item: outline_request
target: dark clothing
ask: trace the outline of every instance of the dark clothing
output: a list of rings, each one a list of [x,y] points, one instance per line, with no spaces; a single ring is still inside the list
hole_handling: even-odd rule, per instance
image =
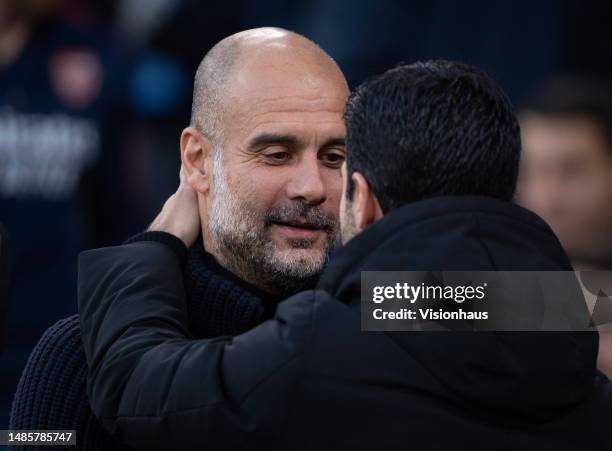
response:
[[[275,318],[239,336],[194,340],[188,328],[187,308],[178,260],[173,252],[159,243],[143,243],[84,252],[79,260],[79,304],[85,351],[90,368],[88,390],[93,410],[107,428],[120,439],[143,450],[183,449],[392,450],[612,450],[612,393],[609,380],[596,371],[597,333],[530,333],[360,332],[360,270],[571,270],[570,263],[550,228],[535,215],[515,205],[484,197],[446,198],[425,200],[393,211],[349,242],[326,269],[316,291],[303,292],[279,304]]]
[[[125,449],[102,427],[90,408],[86,390],[87,362],[84,354],[78,317],[76,315],[60,321],[46,331],[30,356],[17,388],[10,419],[10,428],[17,430],[46,429],[50,430],[71,429],[77,430],[77,449],[91,451],[97,450],[118,451]],[[189,287],[188,294],[190,329],[194,336],[203,337],[244,332],[260,322],[263,310],[262,304],[257,296],[227,278],[224,270],[198,244],[188,251],[183,243],[171,235],[158,232],[148,232],[132,238],[127,242],[149,241],[164,242],[186,264],[184,270],[185,285]],[[32,447],[13,447],[12,449],[32,449]],[[40,449],[56,449],[45,446]]]
[[[256,289],[249,289],[248,285],[229,272],[219,265],[212,255],[206,253],[201,245],[190,253],[187,260],[186,275],[184,280],[187,297],[189,316],[189,327],[194,336],[198,338],[208,338],[223,335],[236,335],[245,332],[264,321],[264,313],[271,317],[273,312],[264,312],[263,302],[255,293]],[[206,298],[206,302],[201,301]]]
[[[15,430],[76,430],[77,440],[76,450],[98,451],[127,450],[108,434],[91,411],[86,392],[87,363],[84,355],[78,317],[75,315],[58,322],[45,331],[29,358],[17,388],[10,417],[9,428]],[[10,446],[11,450],[26,450],[36,449],[61,451],[65,446]]]

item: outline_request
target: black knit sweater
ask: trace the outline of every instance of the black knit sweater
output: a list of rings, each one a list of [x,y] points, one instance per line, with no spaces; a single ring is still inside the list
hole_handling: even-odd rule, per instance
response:
[[[19,382],[13,402],[9,428],[22,430],[43,429],[53,430],[66,429],[77,429],[77,450],[110,450],[119,451],[128,449],[115,442],[98,422],[89,407],[86,389],[87,363],[82,346],[79,322],[76,315],[56,323],[45,332],[30,356]],[[274,305],[271,301],[265,304],[260,299],[272,299],[248,285],[220,266],[211,255],[205,252],[202,245],[198,243],[188,251],[180,240],[173,236],[162,232],[146,232],[130,239],[126,243],[143,240],[163,242],[172,248],[185,266],[184,279],[188,302],[191,332],[195,338],[241,334],[273,314]],[[35,447],[11,447],[17,449],[31,450]],[[45,446],[43,450],[51,450],[55,447]],[[65,447],[56,447],[59,451]]]

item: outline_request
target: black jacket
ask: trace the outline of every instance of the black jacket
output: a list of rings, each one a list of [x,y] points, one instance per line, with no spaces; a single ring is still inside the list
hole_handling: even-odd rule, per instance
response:
[[[90,408],[86,387],[88,367],[84,353],[78,316],[74,315],[58,322],[46,330],[30,355],[15,391],[9,422],[9,430],[75,430],[77,439],[76,450],[93,451],[119,451],[128,449],[119,445],[100,424]],[[172,235],[161,232],[145,232],[130,238],[127,242],[146,241],[160,242],[170,247],[184,264],[183,271],[190,331],[193,336],[200,338],[224,335],[237,335],[252,328],[270,316],[265,304],[257,295],[264,295],[220,266],[210,254],[205,253],[200,242],[188,250],[182,241]],[[63,446],[52,447],[40,445],[45,451],[64,450]],[[10,446],[11,450],[32,450],[31,446]]]
[[[159,243],[144,243],[85,252],[79,260],[79,302],[86,355],[90,365],[89,393],[93,410],[115,435],[142,450],[168,449],[405,450],[612,450],[612,395],[609,380],[596,371],[597,335],[593,333],[529,333],[361,332],[359,309],[360,270],[464,269],[477,270],[567,270],[571,267],[554,234],[538,217],[514,205],[484,198],[438,198],[408,205],[390,213],[347,244],[324,272],[317,291],[303,292],[279,304],[275,318],[239,336],[196,341],[190,338],[179,264],[173,252]]]

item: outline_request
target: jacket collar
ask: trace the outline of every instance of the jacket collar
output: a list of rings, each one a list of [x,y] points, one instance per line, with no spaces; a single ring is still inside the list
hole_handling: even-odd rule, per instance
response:
[[[361,271],[436,270],[479,270],[518,269],[496,267],[486,249],[487,241],[495,240],[495,236],[483,236],[481,221],[490,228],[505,228],[506,232],[516,226],[517,230],[513,238],[517,240],[530,240],[529,232],[535,232],[555,254],[551,259],[557,260],[561,269],[572,270],[567,259],[550,227],[537,215],[513,203],[482,196],[443,196],[407,204],[390,212],[353,238],[339,250],[323,273],[317,286],[344,301],[359,298],[355,277],[359,276]],[[449,248],[460,249],[474,240],[478,240],[485,244],[478,250],[483,253],[467,263]]]

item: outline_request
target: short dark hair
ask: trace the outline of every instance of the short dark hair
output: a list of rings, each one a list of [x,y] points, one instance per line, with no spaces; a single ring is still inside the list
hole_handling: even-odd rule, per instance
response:
[[[520,114],[532,113],[553,118],[567,118],[585,116],[593,120],[601,129],[609,149],[612,149],[612,85],[609,79],[593,74],[570,74],[545,82],[536,88],[533,93],[522,102],[519,109]]]
[[[356,171],[362,173],[375,193],[384,213],[404,204],[438,196],[453,195],[481,195],[506,200],[512,200],[516,186],[521,146],[519,125],[509,100],[499,87],[482,71],[467,64],[442,60],[436,60],[399,66],[364,82],[350,96],[345,110],[348,178],[347,195],[351,200],[355,189],[350,175]]]

